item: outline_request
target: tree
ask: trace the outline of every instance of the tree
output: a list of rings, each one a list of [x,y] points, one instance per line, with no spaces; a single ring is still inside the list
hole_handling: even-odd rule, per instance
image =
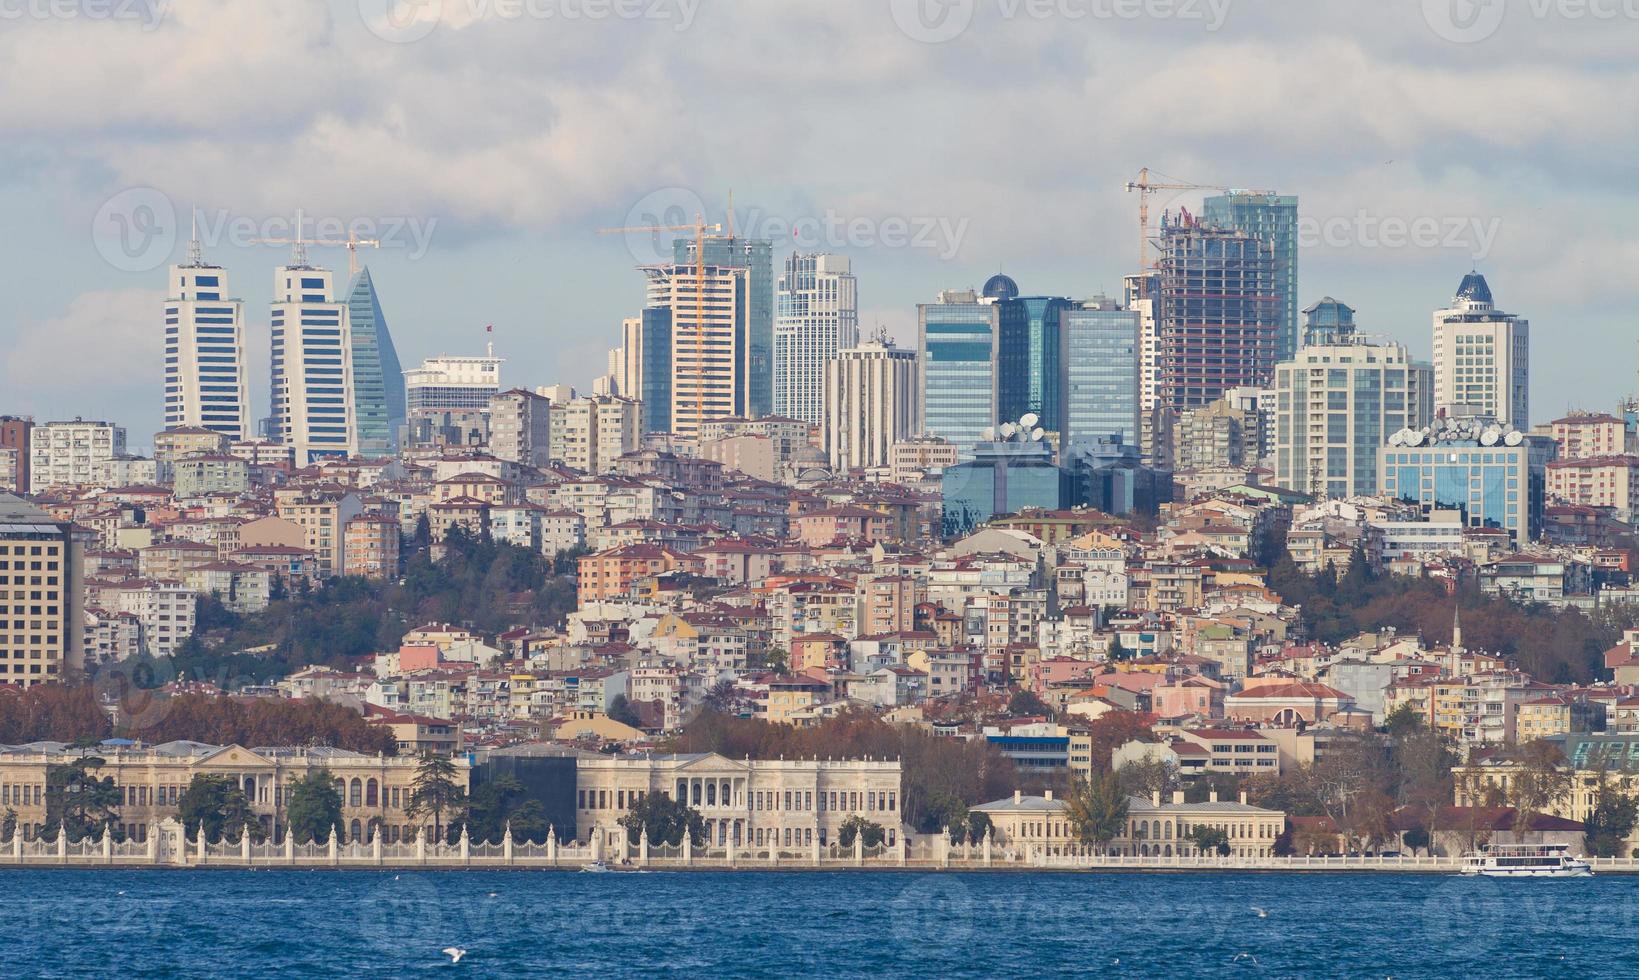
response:
[[[477,787],[471,794],[466,809],[466,822],[471,838],[480,841],[499,841],[509,825],[515,842],[544,842],[548,829],[544,807],[538,801],[527,798],[524,785],[511,775],[502,775]]]
[[[0,817],[0,840],[9,844],[17,830],[17,814],[15,809],[8,807]]]
[[[856,814],[847,818],[839,828],[838,843],[844,848],[853,848],[856,837],[861,839],[864,847],[870,848],[881,845],[885,839],[885,832],[882,826]]]
[[[118,820],[122,794],[113,777],[99,777],[96,773],[105,763],[101,758],[89,756],[67,764],[48,767],[46,783],[46,833],[51,836],[60,830],[67,833],[70,840],[79,840],[90,834],[107,832]]]
[[[1106,657],[1109,662],[1117,662],[1126,660],[1131,657],[1131,653],[1125,649],[1118,633],[1111,636],[1106,652]]]
[[[1132,741],[1153,741],[1152,718],[1147,715],[1129,711],[1110,711],[1093,721],[1088,727],[1091,743],[1091,767],[1102,772],[1111,769],[1113,750]]]
[[[1084,843],[1104,846],[1124,832],[1128,813],[1128,800],[1115,773],[1106,771],[1074,780],[1065,799],[1065,816],[1077,838]]]
[[[1203,855],[1214,852],[1221,856],[1227,856],[1233,852],[1228,835],[1223,829],[1202,825],[1197,825],[1191,829],[1187,837],[1195,846],[1198,852]]]
[[[638,797],[618,823],[627,830],[629,844],[637,845],[646,836],[650,846],[680,846],[686,832],[696,847],[705,843],[705,821],[699,811],[661,792],[649,792]]]
[[[433,839],[440,842],[445,840],[443,825],[445,814],[455,812],[463,803],[463,793],[456,780],[456,769],[451,759],[431,752],[423,754],[412,781],[409,801],[405,813],[412,821],[431,816],[434,822]]]
[[[1127,794],[1148,800],[1158,793],[1164,801],[1170,801],[1171,793],[1180,786],[1180,777],[1177,764],[1168,759],[1156,757],[1147,757],[1123,764],[1118,771],[1121,786]]]
[[[1639,821],[1639,802],[1611,784],[1601,771],[1595,805],[1585,824],[1586,840],[1589,854],[1598,857],[1614,857],[1622,854],[1627,839]]]
[[[641,719],[629,701],[625,694],[617,694],[609,702],[606,713],[611,720],[636,728],[641,727]]]
[[[1432,855],[1432,837],[1428,830],[1420,826],[1415,826],[1402,833],[1402,843],[1411,850],[1414,856],[1421,850],[1428,850]]]
[[[1007,707],[1007,714],[1014,717],[1025,716],[1043,716],[1051,718],[1053,714],[1053,710],[1033,692],[1023,689],[1018,689],[1012,694]]]
[[[980,843],[993,832],[993,822],[987,813],[969,810],[967,824],[967,836],[969,841],[976,844]]]
[[[265,836],[260,822],[253,812],[247,796],[236,780],[230,776],[219,774],[196,774],[177,801],[178,813],[188,836],[195,837],[202,829],[207,840],[239,840],[242,834],[249,833],[253,841],[260,842]]]
[[[1361,838],[1377,836],[1383,832],[1385,808],[1382,801],[1393,778],[1385,746],[1373,737],[1354,736],[1337,739],[1322,758],[1302,771],[1300,777],[1308,794],[1326,816],[1330,817],[1342,836],[1344,847],[1352,849]]]
[[[327,768],[319,768],[290,782],[286,798],[286,814],[287,832],[293,835],[296,843],[325,842],[342,820],[342,796],[335,777]]]
[[[1520,836],[1530,831],[1533,816],[1553,807],[1568,795],[1571,789],[1572,774],[1558,746],[1551,742],[1539,739],[1516,747],[1508,756],[1512,764],[1506,798],[1515,811],[1515,833]]]

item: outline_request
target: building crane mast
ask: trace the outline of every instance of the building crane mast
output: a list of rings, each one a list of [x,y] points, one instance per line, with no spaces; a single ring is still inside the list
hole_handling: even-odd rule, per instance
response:
[[[1149,167],[1141,168],[1137,181],[1126,182],[1125,189],[1129,192],[1137,191],[1140,195],[1139,214],[1140,237],[1139,266],[1141,271],[1151,268],[1154,263],[1150,260],[1149,244],[1150,240],[1149,223],[1150,196],[1161,190],[1212,190],[1227,192],[1231,189],[1221,185],[1210,185],[1180,182],[1169,178],[1166,182],[1151,182]],[[1167,175],[1156,174],[1161,178]]]
[[[707,232],[719,234],[723,231],[720,223],[707,224],[697,212],[693,225],[637,226],[599,229],[599,234],[654,233],[694,232],[695,266],[694,270],[695,290],[694,312],[695,316],[695,364],[697,375],[695,386],[695,432],[697,437],[705,419],[705,405],[704,363],[705,357],[704,276],[705,268],[703,244]]]
[[[297,238],[258,238],[249,240],[251,244],[277,245],[290,245],[293,249],[293,261],[298,267],[307,265],[306,249],[310,246],[329,247],[342,247],[348,249],[349,276],[350,280],[357,277],[360,269],[356,251],[360,247],[381,248],[380,239],[370,238],[360,238],[350,228],[347,239],[305,239],[298,228]]]

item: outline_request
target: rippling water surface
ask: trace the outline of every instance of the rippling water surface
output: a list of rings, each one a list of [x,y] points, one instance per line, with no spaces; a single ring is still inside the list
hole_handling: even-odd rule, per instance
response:
[[[670,973],[715,977],[962,976],[1091,975],[1146,977],[1639,977],[1639,878],[1604,876],[1589,880],[1492,881],[1440,876],[826,873],[791,872],[592,874],[563,872],[97,871],[0,871],[8,948],[3,976],[183,977],[392,975],[451,970],[482,976],[625,976]],[[440,952],[449,945],[470,950],[458,966]]]

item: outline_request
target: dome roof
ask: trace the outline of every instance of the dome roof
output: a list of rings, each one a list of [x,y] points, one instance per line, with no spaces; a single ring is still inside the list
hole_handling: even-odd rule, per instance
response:
[[[1004,274],[997,274],[986,281],[982,292],[985,297],[1001,300],[1009,300],[1017,298],[1020,293],[1019,287],[1012,278]]]
[[[1464,277],[1456,294],[1457,299],[1489,304],[1493,303],[1492,294],[1484,277],[1476,272],[1471,272]]]

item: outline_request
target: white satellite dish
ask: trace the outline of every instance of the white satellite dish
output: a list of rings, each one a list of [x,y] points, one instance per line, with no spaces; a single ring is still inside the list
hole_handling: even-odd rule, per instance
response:
[[[1403,429],[1395,432],[1389,437],[1388,444],[1392,447],[1403,447],[1405,438]]]
[[[1018,423],[1021,429],[1029,430],[1037,426],[1040,420],[1037,413],[1029,412],[1021,416]]]
[[[1032,429],[1029,434],[1031,441],[1037,442],[1042,441],[1045,435],[1045,430],[1039,426]]]
[[[1000,433],[1003,440],[1009,440],[1018,432],[1018,428],[1016,424],[1009,422],[1001,425],[1000,429]]]
[[[1510,447],[1517,447],[1523,443],[1524,437],[1518,430],[1508,432],[1504,438],[1505,444]]]
[[[1497,430],[1491,429],[1486,429],[1480,436],[1480,441],[1483,446],[1490,447],[1494,447],[1499,440],[1500,434]]]
[[[1405,441],[1408,446],[1417,447],[1422,446],[1426,438],[1425,433],[1419,430],[1413,430],[1406,435]]]
[[[981,433],[981,440],[987,442],[996,440],[996,431],[994,427],[985,427]]]

